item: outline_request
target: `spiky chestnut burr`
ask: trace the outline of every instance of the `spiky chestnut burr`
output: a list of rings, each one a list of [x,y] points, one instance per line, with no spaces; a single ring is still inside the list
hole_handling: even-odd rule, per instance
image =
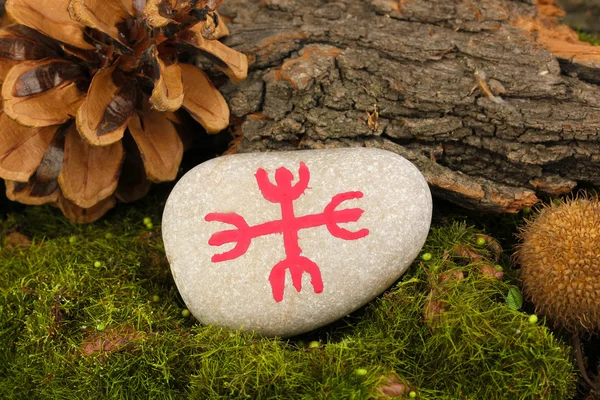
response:
[[[555,325],[563,327],[573,332],[596,331],[600,325],[600,204],[597,197],[583,195],[562,201],[548,204],[541,208],[540,212],[521,229],[519,236],[522,242],[517,248],[516,259],[521,266],[519,274],[525,293],[536,307],[536,311],[547,316]]]

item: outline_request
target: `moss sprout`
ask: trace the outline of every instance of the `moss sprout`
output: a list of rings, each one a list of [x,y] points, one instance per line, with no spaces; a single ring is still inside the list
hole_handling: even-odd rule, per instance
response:
[[[587,42],[593,45],[600,45],[600,35],[591,33],[582,32],[578,32],[579,39],[582,41]]]
[[[148,205],[142,212],[131,209],[118,209],[106,221],[84,226],[70,224],[54,209],[40,207],[27,209],[23,214],[0,221],[0,283],[0,399],[21,399],[368,399],[399,392],[403,398],[436,399],[514,399],[521,398],[568,399],[576,389],[571,348],[557,339],[543,323],[529,324],[529,315],[507,306],[506,297],[515,286],[512,269],[491,245],[474,246],[478,232],[459,223],[433,229],[423,251],[433,256],[426,264],[418,258],[401,280],[373,302],[340,322],[301,337],[284,340],[201,325],[181,311],[185,308],[171,279],[158,228],[149,231],[141,222],[146,215],[160,221],[160,212]],[[17,231],[31,239],[30,247],[6,246],[6,234]],[[482,273],[481,265],[502,265],[504,272],[502,279]]]

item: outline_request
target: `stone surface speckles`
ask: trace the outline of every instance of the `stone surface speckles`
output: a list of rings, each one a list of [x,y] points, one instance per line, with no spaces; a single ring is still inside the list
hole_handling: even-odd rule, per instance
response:
[[[243,154],[216,158],[200,165],[186,174],[175,187],[166,204],[162,226],[165,248],[176,284],[189,310],[201,323],[253,330],[268,336],[293,336],[330,323],[357,309],[382,292],[401,276],[420,251],[429,230],[432,209],[431,196],[423,176],[410,162],[393,153],[377,149],[350,148],[309,151]]]

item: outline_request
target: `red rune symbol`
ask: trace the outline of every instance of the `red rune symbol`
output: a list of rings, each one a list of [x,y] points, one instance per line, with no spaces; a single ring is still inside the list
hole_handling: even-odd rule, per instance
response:
[[[226,252],[214,255],[210,260],[215,263],[235,259],[244,254],[249,247],[253,238],[278,233],[282,233],[286,257],[272,268],[269,278],[276,303],[283,300],[285,284],[285,271],[289,269],[293,285],[299,293],[302,288],[302,276],[304,272],[309,273],[315,293],[322,293],[323,284],[318,264],[301,255],[302,251],[300,247],[298,234],[300,230],[325,225],[331,235],[346,240],[356,240],[369,235],[369,229],[364,229],[354,232],[341,228],[338,224],[358,221],[364,211],[358,208],[335,210],[341,203],[347,200],[363,198],[363,192],[357,191],[335,194],[322,213],[305,215],[298,217],[294,214],[293,201],[299,198],[307,189],[310,178],[309,168],[301,161],[298,173],[300,179],[292,186],[293,174],[283,166],[275,171],[275,184],[270,182],[266,170],[259,168],[255,175],[258,186],[264,198],[270,202],[281,204],[281,219],[249,226],[243,217],[236,213],[210,213],[205,216],[207,222],[217,221],[233,225],[237,228],[214,233],[208,241],[208,245],[215,246],[236,242],[234,248]]]

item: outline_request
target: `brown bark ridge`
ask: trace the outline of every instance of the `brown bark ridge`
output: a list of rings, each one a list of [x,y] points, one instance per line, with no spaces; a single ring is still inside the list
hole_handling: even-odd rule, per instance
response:
[[[549,0],[227,0],[219,10],[232,32],[226,44],[248,55],[251,62],[249,78],[238,85],[226,84],[221,87],[230,105],[239,136],[233,151],[244,152],[363,146],[388,149],[414,162],[426,177],[434,195],[479,211],[516,212],[537,202],[540,196],[565,194],[582,182],[600,185],[600,47],[579,42],[576,33],[556,21],[562,12]]]

